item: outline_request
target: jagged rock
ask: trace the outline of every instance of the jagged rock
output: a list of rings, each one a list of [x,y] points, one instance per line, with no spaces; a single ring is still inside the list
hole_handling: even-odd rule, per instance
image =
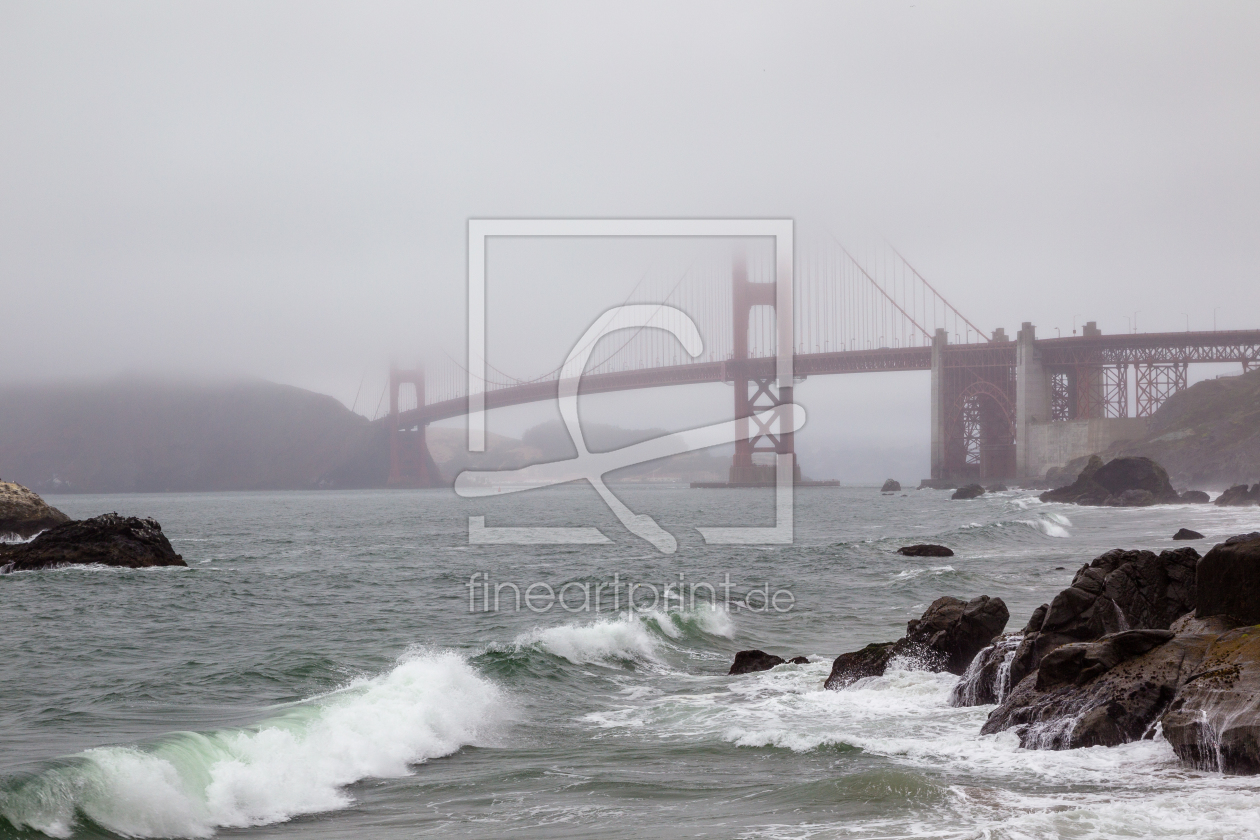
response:
[[[781,657],[767,653],[758,649],[738,651],[727,675],[735,675],[768,670],[787,661]]]
[[[825,688],[833,690],[841,689],[863,678],[882,675],[892,657],[892,650],[898,643],[892,642],[870,644],[858,651],[842,654],[834,660],[832,669],[825,683]]]
[[[842,688],[863,677],[882,675],[891,661],[898,657],[914,658],[928,669],[962,675],[978,652],[987,646],[1002,632],[1010,614],[1001,598],[981,596],[968,602],[946,596],[933,601],[921,618],[908,621],[906,636],[896,642],[871,644],[859,651],[843,654],[835,660],[825,687],[833,689]]]
[[[984,488],[978,484],[969,484],[960,488],[953,493],[951,497],[952,500],[964,500],[977,498],[985,493]]]
[[[1204,535],[1196,531],[1185,528],[1181,528],[1172,537],[1173,541],[1196,540],[1205,539]]]
[[[1039,499],[1043,502],[1059,502],[1083,504],[1100,504],[1111,494],[1104,488],[1093,482],[1093,476],[1103,465],[1102,459],[1094,454],[1072,483],[1040,494]],[[1097,498],[1097,502],[1081,501],[1087,499]]]
[[[1098,557],[1076,574],[1070,587],[1059,593],[1046,610],[1039,625],[1030,624],[1012,665],[1011,680],[1016,684],[1036,669],[1045,655],[1064,644],[1096,640],[1105,635],[1131,629],[1168,629],[1172,622],[1195,607],[1195,566],[1200,556],[1193,548],[1184,547],[1162,552],[1113,550]]]
[[[916,544],[898,548],[897,553],[905,556],[926,557],[945,557],[954,556],[954,552],[947,547],[937,544]]]
[[[1223,633],[1212,641],[1201,661],[1180,687],[1161,721],[1164,735],[1180,758],[1198,769],[1239,774],[1260,774],[1260,627],[1250,626]]]
[[[58,567],[66,565],[99,564],[118,567],[137,568],[160,566],[187,566],[181,556],[175,553],[170,543],[155,520],[121,516],[111,513],[85,520],[60,524],[40,534],[28,543],[6,545],[0,544],[0,569],[7,571],[23,571]]]
[[[881,488],[881,492],[900,492],[902,489],[900,483],[893,479],[889,478],[884,483]]]
[[[986,735],[1017,727],[1022,747],[1037,749],[1067,749],[1091,746],[1112,746],[1152,736],[1155,723],[1171,703],[1179,687],[1199,664],[1213,637],[1196,635],[1174,636],[1170,631],[1138,630],[1109,635],[1096,641],[1063,645],[1042,659],[1040,669],[1020,682],[988,718],[981,731]]]
[[[1242,624],[1260,624],[1260,535],[1241,535],[1243,539],[1232,538],[1212,548],[1198,563],[1196,587],[1196,616],[1226,615]]]
[[[1211,497],[1205,492],[1197,490],[1186,490],[1179,495],[1179,501],[1184,503],[1201,504],[1211,503]]]
[[[1247,506],[1260,504],[1260,482],[1249,489],[1246,484],[1235,485],[1227,489],[1215,500],[1215,504],[1221,506]]]
[[[15,534],[24,539],[55,526],[71,520],[67,515],[45,503],[38,494],[19,484],[0,480],[0,535]]]

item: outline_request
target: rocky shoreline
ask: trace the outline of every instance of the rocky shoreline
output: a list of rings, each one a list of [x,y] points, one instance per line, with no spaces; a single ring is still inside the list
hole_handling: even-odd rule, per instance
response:
[[[920,618],[909,622],[903,639],[873,644],[837,657],[824,687],[841,691],[864,678],[880,676],[893,664],[961,675],[950,699],[954,706],[995,705],[979,734],[1015,731],[1023,748],[1056,750],[1116,745],[1163,735],[1180,759],[1192,768],[1234,774],[1260,774],[1260,532],[1229,537],[1202,556],[1189,546],[1165,551],[1111,550],[1080,568],[1067,588],[1035,610],[1022,631],[1003,633],[1010,615],[1001,599],[982,596],[966,601],[946,596],[932,603]]]

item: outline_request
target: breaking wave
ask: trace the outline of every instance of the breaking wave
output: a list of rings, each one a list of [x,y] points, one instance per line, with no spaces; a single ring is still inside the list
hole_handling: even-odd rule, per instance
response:
[[[457,655],[446,653],[416,653],[403,658],[391,671],[373,678],[359,679],[339,691],[299,705],[280,716],[253,727],[209,733],[170,734],[149,747],[99,747],[68,758],[60,766],[21,780],[9,780],[0,790],[0,815],[16,828],[31,828],[56,837],[68,837],[79,820],[86,819],[114,833],[134,837],[207,837],[219,829],[266,825],[300,815],[346,808],[353,800],[343,787],[362,779],[409,775],[413,765],[456,752],[463,746],[479,743],[505,714],[508,705],[502,692]]]
[[[705,605],[693,610],[626,612],[614,618],[600,619],[587,623],[571,623],[545,628],[536,628],[517,636],[510,647],[517,652],[540,651],[563,659],[573,664],[660,663],[661,646],[668,641],[700,641],[704,636],[731,638],[734,634],[734,625],[726,610]]]

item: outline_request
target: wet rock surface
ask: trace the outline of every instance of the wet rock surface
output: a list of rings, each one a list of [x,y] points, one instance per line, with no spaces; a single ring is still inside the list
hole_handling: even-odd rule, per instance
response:
[[[1172,539],[1176,541],[1195,540],[1205,539],[1204,535],[1196,531],[1185,528],[1181,528],[1173,535]]]
[[[947,596],[935,600],[920,618],[908,622],[906,635],[898,641],[872,644],[859,651],[843,654],[835,660],[826,684],[826,688],[839,689],[865,677],[882,675],[893,660],[902,657],[914,660],[924,668],[962,675],[976,655],[993,641],[1003,630],[1009,618],[1009,612],[1001,599],[983,596],[967,601]]]
[[[1213,639],[1196,668],[1184,681],[1161,721],[1164,736],[1181,759],[1198,769],[1238,774],[1260,774],[1260,627],[1252,626],[1226,632]]]
[[[36,570],[72,565],[98,564],[115,567],[138,568],[187,565],[175,551],[156,520],[122,516],[112,513],[85,520],[62,523],[40,534],[28,543],[0,545],[0,571],[11,572]]]
[[[1211,502],[1211,498],[1208,493],[1197,490],[1186,490],[1179,495],[1179,501],[1183,503],[1202,504],[1206,504]]]
[[[949,557],[954,556],[954,552],[947,547],[937,544],[914,544],[916,545],[904,546],[897,549],[897,553],[905,556],[924,557]]]
[[[977,498],[986,492],[984,488],[978,484],[968,484],[955,491],[951,496],[951,500],[965,500]]]
[[[779,665],[787,663],[794,664],[809,664],[807,657],[799,656],[786,660],[780,656],[774,655],[758,649],[738,651],[727,675],[737,675],[768,670]]]
[[[0,480],[0,535],[13,534],[24,539],[29,538],[40,532],[69,521],[70,517],[55,508],[48,505],[38,494],[19,484]]]

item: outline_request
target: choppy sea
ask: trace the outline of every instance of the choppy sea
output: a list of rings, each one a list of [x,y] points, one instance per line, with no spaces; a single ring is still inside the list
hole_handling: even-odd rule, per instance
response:
[[[952,675],[899,670],[836,693],[821,688],[835,654],[894,637],[937,596],[1001,596],[1010,607],[1012,631],[1068,583],[1078,567],[1111,547],[1165,549],[1183,525],[1217,538],[1260,528],[1260,510],[1189,506],[1119,509],[1049,506],[1018,490],[958,503],[939,490],[883,496],[873,488],[799,489],[793,545],[706,546],[695,526],[772,524],[772,495],[759,490],[617,489],[632,510],[652,515],[678,539],[678,553],[666,556],[624,530],[589,488],[570,486],[468,501],[440,491],[183,494],[49,497],[75,518],[111,511],[156,517],[190,568],[140,571],[81,568],[0,576],[0,837],[449,837],[986,838],[1260,838],[1260,780],[1188,770],[1161,738],[1119,747],[1046,752],[1020,750],[1014,734],[978,735],[990,707],[951,708]],[[596,525],[611,541],[601,545],[468,545],[468,516],[485,515],[487,525]],[[749,676],[725,676],[734,652],[750,647],[812,660]],[[898,545],[941,541],[956,550],[953,558],[907,558],[894,553]]]

